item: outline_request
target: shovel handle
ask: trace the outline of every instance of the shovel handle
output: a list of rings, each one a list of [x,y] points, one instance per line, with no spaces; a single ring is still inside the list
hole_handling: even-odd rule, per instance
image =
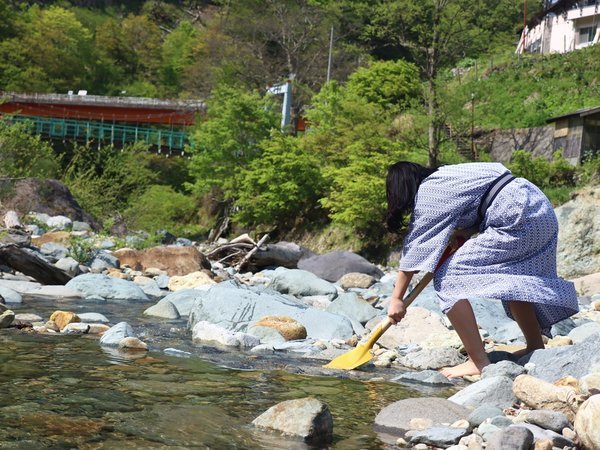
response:
[[[429,283],[433,279],[434,273],[431,272],[427,272],[414,288],[410,292],[403,300],[405,307],[408,307],[417,297]],[[450,256],[461,246],[467,241],[463,236],[455,236],[452,242],[447,246],[438,263],[435,270],[437,271]]]

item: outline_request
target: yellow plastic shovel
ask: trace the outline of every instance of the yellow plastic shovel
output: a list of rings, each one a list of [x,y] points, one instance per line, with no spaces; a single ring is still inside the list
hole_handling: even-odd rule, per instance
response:
[[[352,370],[368,362],[372,359],[372,355],[370,351],[375,343],[392,324],[387,316],[373,331],[366,342],[357,345],[357,347],[346,353],[337,357],[322,367],[329,368],[347,370]],[[414,288],[403,300],[405,307],[409,306],[429,283],[433,277],[433,273],[426,273]],[[464,239],[455,239],[454,243],[447,247],[439,262],[437,267],[439,268],[448,257],[464,243]]]

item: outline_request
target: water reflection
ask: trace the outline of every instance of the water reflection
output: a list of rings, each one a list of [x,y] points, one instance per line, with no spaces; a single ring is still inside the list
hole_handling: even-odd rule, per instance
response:
[[[127,353],[101,348],[95,339],[73,336],[43,336],[2,329],[0,336],[0,412],[3,419],[0,429],[0,448],[107,449],[151,448],[280,449],[309,449],[301,442],[249,427],[253,419],[276,403],[285,400],[313,396],[327,403],[334,418],[334,440],[331,449],[378,449],[384,447],[372,430],[373,419],[381,408],[394,401],[419,394],[392,383],[371,383],[328,377],[298,375],[279,370],[237,370],[221,367],[195,356],[182,358],[162,353]]]

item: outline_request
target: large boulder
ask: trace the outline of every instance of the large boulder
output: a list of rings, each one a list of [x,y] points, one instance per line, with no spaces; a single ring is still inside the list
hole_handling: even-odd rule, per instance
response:
[[[74,278],[65,285],[65,287],[81,292],[88,296],[98,296],[110,301],[149,301],[149,299],[142,289],[133,282],[112,277],[100,274],[93,274],[89,273]]]
[[[578,277],[600,272],[600,254],[597,250],[600,246],[600,189],[588,188],[579,192],[576,198],[562,205],[555,210],[559,223],[557,262],[557,268],[559,275],[568,278]]]
[[[594,395],[584,402],[579,409],[575,418],[574,427],[581,442],[589,449],[596,449],[600,448],[600,395]]]
[[[466,419],[470,413],[469,409],[445,399],[434,397],[423,397],[421,398],[410,398],[394,402],[382,409],[377,415],[375,419],[375,426],[376,430],[396,437],[402,437],[412,428],[411,423],[414,419],[425,419],[433,425],[442,424],[453,423],[459,420]]]
[[[50,179],[25,178],[17,181],[8,179],[0,180],[0,200],[2,204],[2,210],[14,210],[23,215],[33,211],[54,216],[62,215],[78,221],[86,222],[96,230],[101,228],[92,216],[85,212],[76,201],[67,187],[58,181]]]
[[[255,427],[278,431],[286,435],[295,436],[300,438],[306,442],[312,444],[327,444],[332,440],[333,434],[333,419],[328,406],[324,403],[314,398],[309,397],[300,399],[289,400],[276,404],[263,413],[252,422]]]
[[[144,271],[149,268],[155,268],[163,270],[170,276],[181,276],[206,269],[211,270],[211,265],[207,258],[196,247],[190,246],[159,246],[143,250],[138,250],[127,248],[117,250],[112,254],[117,257],[122,265],[126,265],[135,270]]]
[[[302,297],[320,295],[325,295],[332,301],[337,295],[337,290],[336,286],[320,278],[309,272],[303,270],[279,268],[275,270],[269,286],[280,293],[293,295],[297,297]]]
[[[199,291],[195,302],[189,314],[188,328],[192,329],[197,322],[204,321],[219,325],[229,330],[246,332],[251,323],[255,322],[266,316],[287,316],[299,322],[305,327],[308,338],[329,340],[334,339],[349,339],[353,333],[352,325],[347,318],[315,309],[300,302],[281,295],[276,292],[242,287],[230,282],[224,282],[210,288],[206,291]]]
[[[336,282],[344,275],[348,273],[362,273],[373,276],[375,279],[379,279],[383,276],[383,272],[376,266],[361,256],[352,252],[342,251],[336,251],[325,254],[317,255],[303,259],[298,262],[298,268],[304,270],[311,272],[323,279],[332,282]]]
[[[305,249],[294,243],[282,241],[274,244],[269,244],[261,247],[253,256],[251,260],[251,264],[258,269],[260,269],[271,266],[277,266],[292,269],[297,268],[298,261],[302,258],[305,253]]]
[[[567,375],[580,378],[592,372],[593,366],[600,363],[600,352],[597,351],[600,347],[600,331],[575,345],[548,348],[543,350],[537,350],[529,356],[523,358],[518,362],[523,364],[527,362],[532,363],[528,373],[533,376],[552,383]]]

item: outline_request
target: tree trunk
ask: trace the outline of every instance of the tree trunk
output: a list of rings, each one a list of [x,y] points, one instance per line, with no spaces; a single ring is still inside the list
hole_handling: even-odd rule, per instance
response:
[[[71,280],[71,276],[28,249],[19,247],[13,244],[7,244],[0,247],[0,262],[26,275],[30,276],[40,283],[47,285],[63,285]]]

